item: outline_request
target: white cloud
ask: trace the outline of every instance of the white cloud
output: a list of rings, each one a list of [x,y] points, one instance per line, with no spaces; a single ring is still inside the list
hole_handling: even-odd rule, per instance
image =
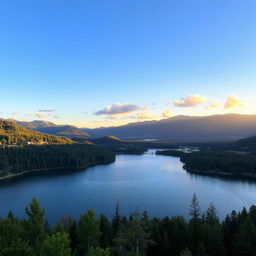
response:
[[[137,111],[141,109],[141,107],[135,104],[127,103],[115,103],[110,106],[107,106],[103,109],[96,112],[95,115],[116,115],[125,114]]]
[[[194,95],[190,95],[185,98],[179,99],[178,100],[174,100],[174,105],[178,107],[194,107],[200,105],[200,104],[205,102],[209,99],[203,95],[200,95],[196,94]]]

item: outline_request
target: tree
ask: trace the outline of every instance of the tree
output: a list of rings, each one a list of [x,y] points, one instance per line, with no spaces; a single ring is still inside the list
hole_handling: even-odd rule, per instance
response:
[[[202,240],[202,229],[201,214],[201,210],[198,199],[197,198],[195,194],[194,194],[192,198],[192,200],[189,211],[190,216],[192,217],[189,224],[190,228],[190,238],[192,247],[192,251],[194,255],[195,254],[198,252],[198,248],[200,243]]]
[[[98,247],[95,248],[91,247],[90,249],[89,247],[88,254],[87,252],[86,256],[110,256],[110,251],[107,247],[107,249],[103,249]]]
[[[80,255],[84,255],[88,250],[90,247],[94,247],[98,246],[100,237],[101,236],[99,220],[96,218],[94,210],[90,209],[89,208],[86,214],[81,214],[80,217],[78,224],[78,240],[80,244],[79,245],[79,251]]]
[[[243,223],[242,222],[241,227],[239,231],[235,236],[234,240],[233,241],[233,254],[237,256],[244,255],[242,256],[247,256],[256,255],[256,230],[254,224],[248,216]]]
[[[189,213],[192,218],[194,221],[198,221],[200,219],[201,215],[201,208],[199,204],[199,202],[196,196],[196,194],[194,194],[192,198],[192,201],[190,206]]]
[[[29,256],[33,255],[33,251],[31,247],[28,244],[28,243],[23,240],[21,236],[22,232],[19,223],[9,218],[8,218],[4,220],[0,219],[0,255],[3,256]]]
[[[41,242],[43,241],[46,236],[46,229],[45,231],[46,224],[45,213],[45,209],[42,209],[39,202],[36,198],[33,198],[32,201],[26,209],[26,213],[28,217],[28,218],[24,223],[25,235],[26,239],[28,242],[32,247],[36,246]]]
[[[112,231],[112,226],[107,217],[103,214],[101,214],[100,219],[100,229],[102,236],[101,234],[100,243],[101,247],[106,248],[110,246],[111,246],[112,242],[112,236],[113,238]]]
[[[120,227],[121,219],[120,209],[119,202],[117,201],[115,209],[115,213],[112,219],[112,224],[114,235],[117,233]]]
[[[205,221],[206,223],[211,225],[216,224],[220,223],[219,222],[219,219],[217,215],[217,212],[215,206],[211,203],[209,207],[207,208],[205,216]]]
[[[144,253],[148,245],[154,243],[150,240],[148,231],[146,233],[146,228],[143,221],[142,222],[142,218],[141,214],[137,208],[131,215],[131,221],[128,222],[127,225],[123,225],[120,230],[115,240],[119,253],[119,254],[124,252],[127,250],[131,252],[133,254],[139,255]]]
[[[54,234],[51,234],[53,235],[47,237],[43,243],[43,244],[40,250],[40,256],[70,256],[71,254],[71,249],[69,248],[70,244],[69,237],[68,239],[68,234],[64,232],[58,232]]]
[[[180,254],[180,256],[192,256],[191,251],[188,249],[184,249],[186,250],[182,250]]]

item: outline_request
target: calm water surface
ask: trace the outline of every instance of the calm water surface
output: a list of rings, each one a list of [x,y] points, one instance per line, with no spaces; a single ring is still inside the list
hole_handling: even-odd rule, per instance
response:
[[[233,209],[240,210],[243,206],[248,207],[253,204],[256,204],[256,183],[252,183],[244,181],[228,180],[219,178],[203,176],[188,173],[182,168],[182,164],[178,158],[165,156],[158,156],[151,154],[146,154],[141,156],[125,155],[120,155],[116,157],[116,162],[112,164],[92,167],[84,171],[67,174],[61,174],[57,175],[51,174],[42,174],[23,178],[18,180],[0,183],[0,215],[5,216],[10,209],[16,216],[24,217],[24,207],[30,202],[32,197],[37,197],[40,201],[43,207],[47,210],[46,214],[50,223],[54,223],[60,216],[67,215],[77,218],[79,214],[84,212],[89,208],[94,208],[98,214],[103,213],[111,217],[117,200],[119,201],[122,213],[126,215],[138,207],[142,210],[147,210],[151,216],[181,215],[188,216],[188,209],[193,193],[196,193],[199,199],[203,210],[212,202],[216,205],[220,216],[222,218]]]

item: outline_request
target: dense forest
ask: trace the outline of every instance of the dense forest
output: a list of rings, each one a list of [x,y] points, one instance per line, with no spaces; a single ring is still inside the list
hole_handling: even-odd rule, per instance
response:
[[[3,120],[0,120],[0,146],[1,144],[5,145],[25,143],[44,144],[69,144],[74,143],[71,139],[63,137],[56,136],[43,133],[25,128],[12,122]]]
[[[54,169],[61,168],[78,169],[85,168],[94,164],[109,163],[115,161],[115,155],[112,153],[107,151],[100,147],[92,145],[80,144],[68,144],[66,145],[45,145],[35,146],[37,145],[22,147],[16,147],[0,148],[0,176],[3,177],[8,175],[17,174],[26,171],[30,171],[44,169]]]
[[[38,200],[34,198],[25,210],[27,218],[21,219],[17,218],[10,212],[6,218],[0,218],[0,256],[7,256],[120,256],[240,256],[251,256],[256,255],[256,206],[251,206],[248,212],[244,207],[241,212],[232,211],[224,220],[220,222],[216,209],[212,203],[203,214],[198,200],[194,194],[189,210],[190,219],[188,220],[181,216],[158,218],[149,218],[147,211],[142,213],[137,209],[127,217],[121,215],[119,205],[117,204],[111,221],[103,214],[97,217],[94,210],[90,209],[80,215],[79,219],[75,220],[68,216],[61,217],[54,227],[50,227],[45,217],[45,209],[42,209]]]
[[[227,174],[242,176],[246,176],[250,177],[255,176],[256,172],[256,157],[252,155],[248,154],[235,153],[231,152],[223,152],[199,151],[201,152],[196,152],[189,154],[183,154],[181,157],[181,161],[185,164],[184,168],[188,170],[203,172],[210,174],[210,173]]]
[[[181,157],[184,153],[181,151],[175,150],[169,149],[171,150],[158,150],[156,151],[156,155],[163,155],[168,156]]]

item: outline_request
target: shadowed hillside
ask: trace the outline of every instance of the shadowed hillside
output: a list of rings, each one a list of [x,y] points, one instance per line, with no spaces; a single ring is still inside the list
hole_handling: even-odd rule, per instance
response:
[[[221,141],[236,140],[256,134],[256,115],[225,114],[227,115],[197,116],[178,116],[164,120],[133,123],[117,127],[99,128],[90,130],[86,129],[85,130],[99,137],[111,135],[124,139],[157,139],[179,141],[214,141],[218,140]]]

